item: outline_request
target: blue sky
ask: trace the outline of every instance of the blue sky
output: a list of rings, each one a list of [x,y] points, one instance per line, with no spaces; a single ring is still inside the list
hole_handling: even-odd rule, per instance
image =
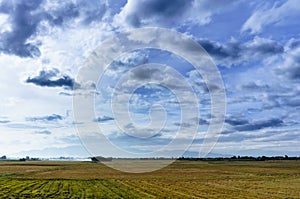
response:
[[[89,124],[82,124],[74,118],[73,99],[74,95],[95,96],[95,117],[90,123],[97,124],[112,143],[122,149],[140,155],[154,151],[171,142],[180,126],[188,128],[194,122],[198,125],[195,139],[188,151],[198,153],[212,117],[211,112],[210,92],[217,92],[207,88],[201,76],[193,70],[193,66],[181,57],[169,52],[157,49],[140,49],[126,53],[112,62],[98,82],[81,83],[77,78],[79,72],[90,55],[103,41],[124,32],[146,27],[156,27],[172,29],[194,40],[204,48],[212,58],[222,77],[226,94],[226,111],[224,125],[218,141],[213,150],[212,154],[247,155],[300,155],[300,27],[299,21],[300,5],[297,0],[262,1],[171,0],[157,0],[99,1],[69,0],[61,2],[49,0],[15,1],[1,1],[0,2],[0,63],[1,67],[0,80],[0,155],[17,156],[27,155],[40,156],[89,156],[83,145],[75,125],[80,125],[89,131]],[[181,121],[179,95],[185,96],[183,82],[177,80],[177,75],[191,85],[199,103],[199,119],[188,115],[187,124]],[[110,101],[114,93],[118,101],[114,106],[123,108],[124,99],[129,99],[128,106],[132,123],[119,118],[124,113],[114,114]],[[188,132],[180,140],[191,139],[195,132]],[[106,154],[119,155],[108,149],[103,149]],[[140,86],[129,95],[125,92],[135,87]],[[163,129],[157,127],[166,118]],[[135,128],[134,123],[141,124],[141,129]],[[150,63],[157,63],[156,67],[146,66]],[[97,136],[97,132],[90,132],[89,136]],[[152,84],[160,80],[161,84]]]

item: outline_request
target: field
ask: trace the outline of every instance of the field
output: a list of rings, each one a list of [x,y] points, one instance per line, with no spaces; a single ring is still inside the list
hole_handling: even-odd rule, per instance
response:
[[[177,161],[171,165],[161,170],[149,173],[135,174],[125,173],[111,169],[100,163],[80,162],[0,162],[0,198],[300,198],[300,161],[291,161],[286,160],[282,161],[198,161]],[[117,160],[121,163],[126,160]]]

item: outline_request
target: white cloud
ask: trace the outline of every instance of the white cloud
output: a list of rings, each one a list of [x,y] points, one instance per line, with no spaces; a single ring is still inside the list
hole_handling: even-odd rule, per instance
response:
[[[3,14],[0,13],[0,25],[1,29],[0,30],[0,34],[6,32],[13,30],[11,28],[11,24],[9,22],[9,15]]]
[[[271,25],[283,25],[288,22],[288,21],[291,17],[295,17],[299,14],[300,10],[300,5],[298,0],[289,0],[284,3],[280,5],[278,2],[274,2],[272,6],[273,7],[271,7],[269,2],[260,8],[256,10],[244,24],[241,30],[242,32],[247,31],[249,30],[251,34],[260,33],[266,26]]]

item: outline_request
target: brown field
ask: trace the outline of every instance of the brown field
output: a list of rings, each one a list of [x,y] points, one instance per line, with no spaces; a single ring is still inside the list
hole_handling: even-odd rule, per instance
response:
[[[100,163],[82,162],[0,162],[0,198],[300,198],[300,161],[294,161],[284,160],[282,161],[198,161],[177,161],[165,168],[154,172],[138,174],[126,173],[114,170]],[[123,161],[131,161],[129,160],[119,160],[121,165]]]

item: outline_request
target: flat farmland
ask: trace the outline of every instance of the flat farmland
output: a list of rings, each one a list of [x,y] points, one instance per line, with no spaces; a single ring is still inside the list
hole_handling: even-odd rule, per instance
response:
[[[110,168],[100,163],[82,162],[10,162],[0,161],[0,198],[300,198],[300,161],[282,160],[284,161],[177,161],[165,168],[154,172],[136,174],[120,172]],[[122,161],[131,161],[129,160],[115,160],[122,164]]]

